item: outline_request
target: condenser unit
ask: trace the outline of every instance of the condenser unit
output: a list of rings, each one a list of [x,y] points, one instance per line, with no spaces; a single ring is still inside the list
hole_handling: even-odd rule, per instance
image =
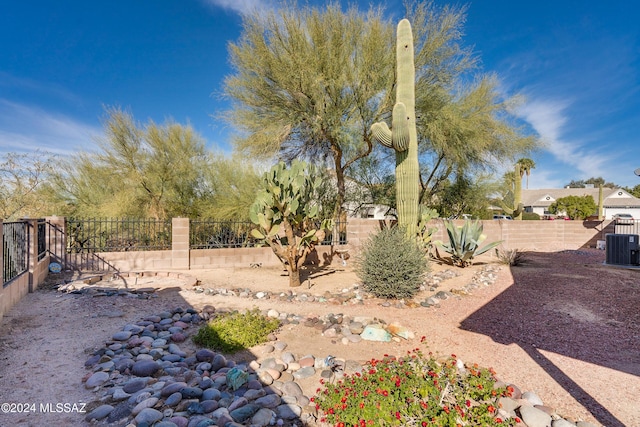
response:
[[[640,265],[640,253],[639,236],[632,234],[606,234],[606,263],[616,265]]]

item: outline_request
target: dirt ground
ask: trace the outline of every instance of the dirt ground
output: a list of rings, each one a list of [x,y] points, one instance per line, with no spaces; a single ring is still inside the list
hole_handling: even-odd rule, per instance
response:
[[[299,288],[289,288],[287,278],[281,269],[259,268],[203,270],[186,271],[188,278],[154,276],[127,279],[126,284],[107,279],[93,286],[126,286],[130,289],[154,287],[156,296],[150,299],[81,295],[54,291],[50,286],[62,282],[63,276],[50,276],[48,285],[28,295],[4,316],[0,333],[0,403],[29,406],[18,413],[0,412],[0,426],[63,426],[85,425],[81,404],[94,401],[97,396],[83,387],[84,363],[90,353],[101,346],[127,322],[134,322],[145,316],[176,307],[247,309],[255,307],[309,316],[329,313],[373,317],[405,326],[415,334],[415,340],[385,343],[371,342],[344,345],[339,340],[323,336],[319,330],[300,325],[285,325],[276,336],[288,344],[287,350],[300,357],[308,354],[364,361],[390,354],[400,355],[418,346],[420,337],[426,336],[427,350],[444,355],[454,353],[463,361],[494,368],[501,379],[536,393],[562,417],[609,426],[640,426],[640,309],[640,271],[603,266],[603,251],[586,250],[551,253],[525,253],[525,264],[515,267],[501,266],[495,284],[441,302],[439,307],[396,308],[376,299],[367,299],[364,304],[337,305],[317,302],[285,302],[195,293],[192,284],[197,279],[202,288],[225,289],[247,288],[257,291],[306,293],[310,295],[335,294],[359,282],[351,267],[338,265],[315,273]],[[432,272],[451,269],[461,275],[443,281],[438,290],[460,289],[484,266],[479,264],[463,269],[432,263]],[[260,359],[266,357],[263,346],[257,346],[240,357]],[[307,395],[312,395],[319,384],[316,378],[302,384]],[[414,301],[420,301],[433,292],[423,292]]]

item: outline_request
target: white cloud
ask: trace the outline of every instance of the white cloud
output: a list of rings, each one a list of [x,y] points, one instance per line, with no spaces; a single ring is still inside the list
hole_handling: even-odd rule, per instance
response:
[[[82,123],[64,115],[51,113],[40,108],[12,102],[4,99],[0,99],[0,152],[30,152],[39,150],[61,155],[69,155],[80,150],[89,150],[94,144],[95,138],[103,133],[101,128]]]
[[[561,162],[571,166],[580,171],[582,177],[604,176],[605,164],[613,159],[611,155],[604,155],[600,152],[585,149],[580,142],[568,141],[563,137],[563,128],[567,122],[566,110],[570,104],[565,101],[546,100],[529,102],[518,109],[516,114],[531,125],[545,144],[545,149]]]
[[[269,9],[269,4],[263,0],[206,0],[208,4],[218,7],[226,9],[232,10],[242,15],[247,15],[252,13],[258,11]]]

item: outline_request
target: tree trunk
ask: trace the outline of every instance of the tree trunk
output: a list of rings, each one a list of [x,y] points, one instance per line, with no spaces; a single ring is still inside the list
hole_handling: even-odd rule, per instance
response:
[[[336,176],[336,184],[337,190],[336,205],[334,209],[333,218],[336,223],[340,219],[346,194],[344,170],[341,164],[342,160],[342,154],[339,150],[334,150],[334,165]]]
[[[289,265],[288,267],[289,271],[289,286],[292,287],[297,287],[301,286],[300,271],[296,266]]]

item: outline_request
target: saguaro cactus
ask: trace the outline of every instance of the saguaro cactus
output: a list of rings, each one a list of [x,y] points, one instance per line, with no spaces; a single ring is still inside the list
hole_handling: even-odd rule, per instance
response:
[[[419,176],[418,147],[415,112],[415,73],[413,39],[410,22],[406,19],[399,21],[397,29],[397,44],[396,48],[397,76],[396,104],[393,109],[391,130],[385,122],[379,122],[372,125],[371,129],[374,139],[386,147],[393,148],[396,153],[396,195],[398,218],[399,225],[405,227],[408,236],[414,238],[417,233],[419,206]]]
[[[522,182],[521,165],[517,163],[515,165],[514,181],[513,196],[514,200],[513,207],[505,205],[507,204],[501,202],[501,207],[506,214],[511,215],[514,220],[522,220],[522,214],[524,207],[522,201]]]

